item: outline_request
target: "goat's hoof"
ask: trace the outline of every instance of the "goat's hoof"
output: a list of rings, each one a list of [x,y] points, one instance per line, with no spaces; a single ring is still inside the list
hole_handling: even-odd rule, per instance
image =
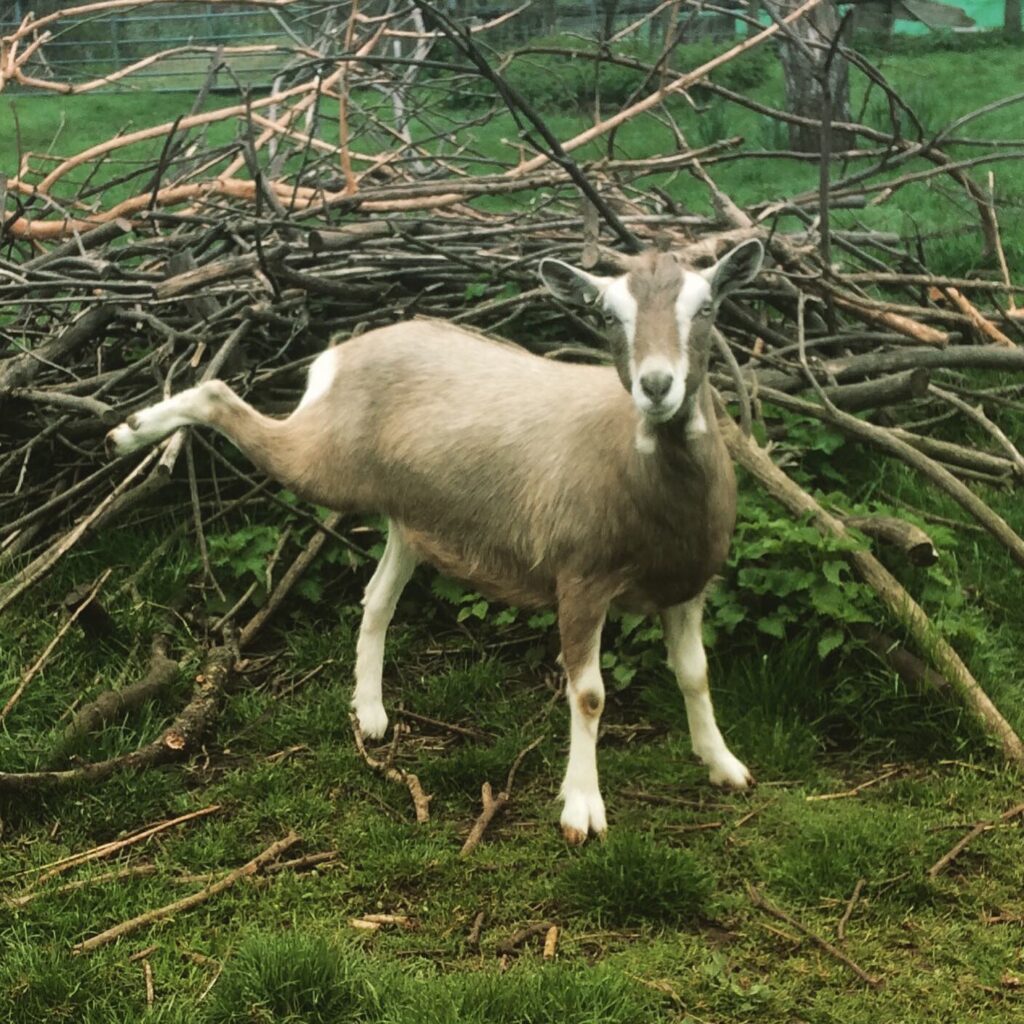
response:
[[[711,768],[709,775],[712,784],[722,788],[741,791],[753,788],[756,784],[755,778],[742,762],[730,754],[727,758],[723,758]]]
[[[114,457],[131,453],[141,447],[130,417],[127,421],[120,424],[108,432],[105,438],[105,449],[109,457]]]
[[[582,845],[588,837],[586,832],[563,824],[561,827],[563,837],[566,843],[572,846]]]
[[[566,842],[572,845],[579,845],[585,841],[591,832],[603,838],[608,830],[603,800],[599,792],[586,793],[578,791],[565,795],[565,804],[561,817],[561,829]]]
[[[388,724],[388,716],[382,704],[354,707],[359,728],[364,737],[371,739],[380,739],[385,735]]]

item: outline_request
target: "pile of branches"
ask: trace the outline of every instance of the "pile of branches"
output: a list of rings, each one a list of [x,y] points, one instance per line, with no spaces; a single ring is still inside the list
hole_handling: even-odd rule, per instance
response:
[[[712,168],[723,159],[765,159],[733,137],[693,149],[673,117],[673,102],[695,84],[785,124],[795,117],[708,82],[708,72],[756,46],[782,41],[822,0],[810,0],[698,69],[676,72],[666,61],[677,38],[670,33],[662,60],[647,67],[607,46],[583,56],[644,71],[647,85],[630,104],[569,139],[561,138],[507,82],[486,38],[519,11],[467,30],[421,0],[401,8],[269,1],[287,26],[271,94],[211,108],[208,95],[230,72],[230,47],[216,48],[193,108],[169,124],[118,133],[78,154],[62,157],[25,153],[0,194],[0,514],[0,614],[21,600],[85,539],[126,521],[166,488],[200,545],[223,512],[230,478],[249,499],[260,486],[204,439],[179,433],[139,460],[111,461],[104,452],[104,433],[133,410],[202,380],[223,376],[261,410],[284,413],[295,406],[308,364],[329,339],[413,316],[437,316],[508,336],[551,358],[605,360],[600,322],[560,305],[536,284],[536,261],[551,254],[596,268],[648,245],[671,246],[696,266],[707,265],[741,239],[760,237],[770,255],[767,272],[721,311],[713,380],[740,420],[723,419],[732,454],[773,497],[831,534],[850,526],[934,558],[927,536],[891,520],[844,522],[788,477],[751,438],[751,423],[795,410],[903,461],[951,497],[1023,567],[1024,541],[970,487],[977,482],[1012,487],[1024,473],[1024,458],[988,412],[1018,397],[1024,382],[978,392],[964,385],[963,370],[1024,371],[1024,333],[989,196],[945,150],[969,116],[931,138],[849,122],[821,123],[857,139],[860,147],[840,155],[857,169],[835,179],[825,145],[820,188],[770,205],[742,209],[716,183]],[[1001,260],[998,277],[936,277],[894,234],[832,227],[829,214],[938,175],[951,182],[977,211],[981,240]],[[868,550],[856,550],[850,560],[1008,759],[1024,761],[1021,742],[911,597]],[[125,5],[113,0],[26,21],[3,41],[0,77],[51,93],[91,91],[113,78],[130,82],[132,68],[84,84],[48,79],[36,63],[50,33],[85,13]],[[243,654],[328,536],[351,545],[338,520],[308,518],[318,531],[240,634]],[[674,128],[676,151],[640,160],[619,153],[618,127],[648,113]],[[650,178],[686,174],[712,198],[713,216],[688,214]],[[510,114],[518,130],[504,161],[475,148],[473,131]],[[983,428],[988,444],[955,443],[930,436],[926,424],[950,414]],[[490,98],[470,118],[456,116],[446,98],[469,87]],[[876,70],[869,70],[902,125],[904,104]],[[606,143],[606,156],[582,162],[572,154],[597,138]],[[216,625],[225,630],[253,611],[240,603]],[[625,37],[677,3],[663,3],[619,36]],[[811,54],[825,68],[838,49],[831,44]],[[799,231],[777,229],[782,213],[803,223]]]

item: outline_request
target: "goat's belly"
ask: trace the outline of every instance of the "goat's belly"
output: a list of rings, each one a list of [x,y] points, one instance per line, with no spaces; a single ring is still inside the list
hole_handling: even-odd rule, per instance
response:
[[[721,570],[727,549],[714,552],[687,552],[688,557],[680,557],[678,552],[667,553],[660,563],[639,567],[628,575],[626,584],[614,601],[617,608],[636,613],[649,614],[693,600],[702,593],[710,580]]]
[[[555,583],[552,578],[526,566],[509,552],[491,549],[481,556],[468,557],[457,543],[411,528],[404,524],[393,523],[392,528],[399,528],[404,539],[420,558],[446,575],[478,591],[490,599],[521,607],[540,607],[553,605],[555,601]]]
[[[699,596],[707,585],[710,577],[679,577],[671,580],[659,581],[645,580],[642,585],[631,587],[616,597],[613,603],[616,608],[633,613],[648,615],[654,614],[664,609],[690,601]]]

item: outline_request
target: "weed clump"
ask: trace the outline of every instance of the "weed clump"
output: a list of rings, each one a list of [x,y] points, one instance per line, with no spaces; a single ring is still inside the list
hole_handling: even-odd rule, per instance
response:
[[[606,843],[587,847],[557,879],[555,894],[569,909],[594,916],[603,924],[622,925],[649,922],[676,924],[691,922],[705,915],[713,888],[710,871],[690,851],[665,845],[649,835],[619,829]]]
[[[354,950],[316,934],[292,932],[277,933],[257,932],[247,937],[227,963],[221,977],[212,991],[206,1020],[213,1024],[252,1024],[261,1022],[301,1021],[305,1024],[335,1024],[342,1021],[372,1020],[377,1018],[375,988],[368,982],[360,955]]]

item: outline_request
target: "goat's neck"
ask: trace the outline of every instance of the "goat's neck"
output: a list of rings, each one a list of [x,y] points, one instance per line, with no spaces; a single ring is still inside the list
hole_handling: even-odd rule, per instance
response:
[[[685,399],[678,414],[666,423],[644,427],[650,439],[652,452],[660,448],[663,454],[670,456],[683,456],[688,462],[715,445],[718,434],[710,388],[704,379],[699,386]],[[643,437],[638,434],[638,447],[643,451]]]

